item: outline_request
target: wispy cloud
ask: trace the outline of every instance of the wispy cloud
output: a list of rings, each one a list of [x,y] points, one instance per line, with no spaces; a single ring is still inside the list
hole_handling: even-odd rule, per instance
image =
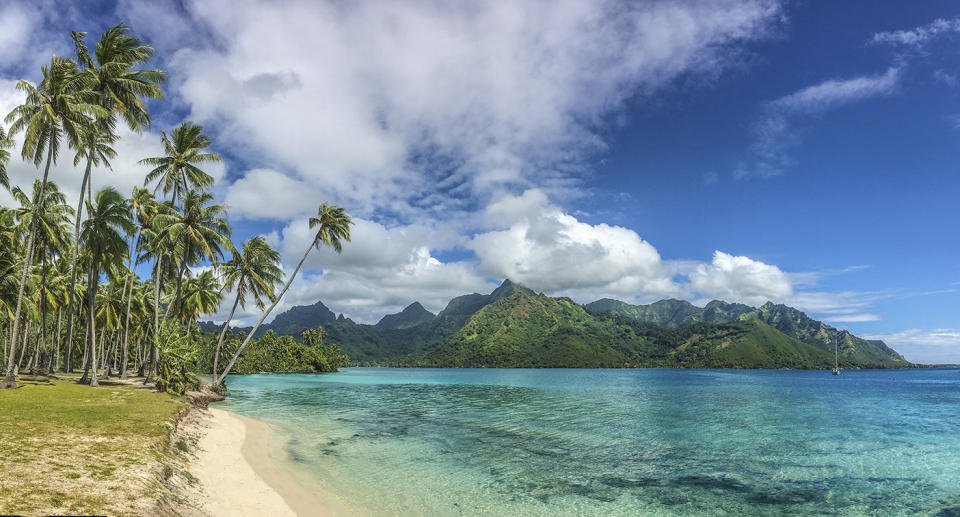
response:
[[[781,174],[795,162],[790,151],[802,142],[795,129],[796,123],[803,119],[821,115],[827,111],[868,99],[894,93],[899,85],[901,74],[900,68],[891,67],[883,74],[863,76],[847,79],[831,79],[818,84],[806,87],[770,102],[764,108],[764,115],[752,125],[753,141],[749,149],[753,157],[752,162],[739,165],[733,173],[735,179],[750,177],[770,178]]]
[[[907,30],[901,30],[873,33],[869,43],[876,44],[901,45],[919,47],[934,39],[943,35],[960,32],[960,19],[953,19],[949,20],[940,18],[926,25]]]
[[[849,314],[833,316],[824,319],[823,321],[834,323],[845,323],[866,322],[879,321],[882,319],[879,315],[871,313],[860,313],[856,314]]]
[[[912,328],[899,332],[887,333],[864,334],[860,336],[869,339],[878,339],[882,340],[912,361],[930,364],[957,363],[960,359],[960,330],[954,329],[937,329],[930,331],[917,328]]]

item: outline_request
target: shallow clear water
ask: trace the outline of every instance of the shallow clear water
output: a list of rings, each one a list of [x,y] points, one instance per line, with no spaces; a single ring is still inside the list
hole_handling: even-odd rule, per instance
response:
[[[348,368],[331,375],[238,375],[228,380],[232,396],[220,407],[265,420],[285,439],[281,450],[294,474],[310,487],[334,493],[364,514],[383,515],[878,515],[960,515],[960,369],[848,371],[834,377],[829,371],[461,369]]]

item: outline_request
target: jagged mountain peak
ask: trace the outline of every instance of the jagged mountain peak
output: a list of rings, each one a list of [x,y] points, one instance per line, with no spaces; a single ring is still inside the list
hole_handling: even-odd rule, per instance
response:
[[[530,289],[518,283],[512,282],[508,277],[489,295],[494,299],[498,299],[506,297],[518,292],[531,296],[536,296],[536,293]]]

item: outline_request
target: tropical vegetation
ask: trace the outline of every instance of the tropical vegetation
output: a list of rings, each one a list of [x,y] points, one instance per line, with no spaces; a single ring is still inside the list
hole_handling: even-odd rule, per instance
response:
[[[151,127],[150,102],[162,102],[167,72],[151,66],[156,51],[122,24],[107,28],[91,48],[85,32],[70,33],[75,56],[54,56],[40,69],[41,82],[19,81],[16,86],[24,98],[0,123],[0,188],[8,190],[15,204],[0,207],[0,361],[4,387],[16,387],[20,373],[82,372],[79,382],[97,386],[106,378],[139,375],[162,391],[181,393],[198,385],[196,374],[211,374],[219,386],[228,374],[261,371],[333,371],[348,362],[338,347],[323,345],[323,329],[309,330],[296,341],[290,338],[228,331],[238,307],[245,310],[249,301],[263,312],[258,327],[281,301],[312,248],[328,246],[339,253],[350,238],[351,220],[345,209],[322,203],[316,216],[304,222],[314,229],[314,238],[297,267],[285,280],[280,255],[262,236],[234,245],[226,207],[214,200],[215,176],[207,167],[221,161],[210,135],[199,124],[185,119],[170,131],[159,130],[160,156],[133,157],[143,168],[143,184],[126,193],[110,186],[94,189],[95,175],[117,158],[118,127],[139,133]],[[67,190],[50,179],[50,170],[69,148],[80,187],[72,201]],[[218,335],[207,334],[196,323],[202,316],[216,313],[227,298],[231,313]],[[10,163],[18,149],[21,159],[39,170],[25,185],[11,184]]]

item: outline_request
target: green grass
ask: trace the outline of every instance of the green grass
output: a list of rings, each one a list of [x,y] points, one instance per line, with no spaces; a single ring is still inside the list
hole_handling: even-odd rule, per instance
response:
[[[32,379],[23,378],[19,390],[0,390],[0,475],[0,514],[60,514],[67,513],[129,515],[143,514],[160,489],[152,470],[166,454],[171,422],[186,404],[167,395],[132,386],[106,383],[96,389],[65,380]]]

